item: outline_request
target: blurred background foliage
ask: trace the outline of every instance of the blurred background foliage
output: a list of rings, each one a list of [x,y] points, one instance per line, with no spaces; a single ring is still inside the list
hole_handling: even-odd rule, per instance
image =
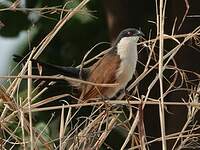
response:
[[[80,63],[85,53],[96,44],[103,41],[113,41],[119,32],[123,29],[129,27],[141,28],[148,39],[149,33],[154,37],[156,36],[156,19],[155,0],[91,0],[81,11],[68,22],[65,25],[53,39],[39,58],[39,60],[55,64],[67,66],[76,66]],[[22,31],[26,31],[30,39],[25,39],[27,40],[23,46],[14,53],[24,56],[31,51],[34,47],[38,45],[53,28],[59,20],[62,13],[64,14],[68,13],[61,10],[64,8],[69,11],[79,4],[81,0],[74,0],[70,1],[64,0],[16,0],[5,0],[4,2],[0,0],[0,35],[4,37],[17,37]],[[179,30],[178,28],[186,11],[186,6],[184,0],[167,0],[166,24],[165,27],[166,33],[170,34],[174,24],[174,20],[177,19],[177,25],[175,28],[175,34],[192,32],[199,25],[200,19],[196,17],[186,17],[183,24]],[[188,69],[198,73],[200,72],[199,65],[199,61],[200,53],[193,51],[191,47],[185,47],[176,57],[177,63],[180,68]],[[159,119],[157,107],[151,106],[146,109],[145,118],[147,118],[144,123],[148,124],[147,135],[150,135],[154,137],[159,137],[160,133],[159,127],[159,123],[155,123],[155,118]],[[40,126],[46,126],[41,123],[47,123],[53,112],[47,112],[45,113],[35,113],[34,122]],[[178,121],[176,118],[180,118],[180,125],[181,123],[181,119],[184,115],[183,110],[174,109],[174,116],[167,125],[170,132],[179,128],[179,126],[173,126],[170,122]],[[187,16],[191,15],[200,14],[199,8],[200,4],[200,0],[190,1],[190,8]],[[58,126],[59,119],[55,119],[49,127],[51,131],[47,131],[48,135],[57,137],[58,131],[54,129]],[[146,92],[147,87],[154,77],[148,76],[140,90]],[[56,89],[49,90],[46,96],[47,98],[50,94],[58,92],[64,88],[61,86]],[[94,55],[100,52],[102,48],[108,48],[109,44],[105,44],[95,49]],[[145,61],[146,52],[144,52],[139,55],[140,61]],[[121,144],[121,140],[117,143],[110,143],[115,150]],[[152,149],[159,149],[161,145],[152,144]],[[114,137],[114,141],[124,138],[122,134],[119,138],[116,138],[111,133],[111,137]],[[172,95],[169,99],[179,99],[177,95]],[[142,67],[138,66],[138,72],[142,72]],[[154,97],[158,95],[157,90],[155,90]],[[121,135],[117,131],[114,135]],[[166,44],[166,49],[171,46]],[[63,86],[68,89],[67,85]],[[109,139],[108,140],[113,141],[113,139]]]
[[[41,57],[44,57],[44,59],[52,63],[66,65],[75,65],[79,64],[82,56],[93,46],[100,41],[108,41],[108,36],[106,36],[106,30],[107,32],[104,16],[103,18],[102,6],[99,2],[95,1],[91,1],[81,12],[72,18],[56,36],[54,39],[46,49],[44,53]],[[1,16],[0,21],[5,25],[0,31],[0,35],[10,37],[16,36],[23,30],[32,31],[36,32],[33,38],[30,42],[30,45],[28,45],[21,50],[19,50],[23,55],[27,54],[33,47],[37,46],[46,35],[52,30],[55,25],[60,19],[63,6],[68,10],[72,9],[79,4],[79,0],[71,1],[57,1],[51,0],[49,1],[36,0],[32,1],[26,1],[25,8],[15,9],[11,9],[1,12]],[[39,8],[50,8],[49,9],[43,10]],[[5,8],[2,5],[1,8]],[[76,60],[76,62],[73,61]]]

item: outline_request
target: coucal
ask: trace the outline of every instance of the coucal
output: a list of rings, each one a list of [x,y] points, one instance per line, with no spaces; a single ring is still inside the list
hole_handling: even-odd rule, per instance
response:
[[[100,98],[111,98],[115,96],[119,91],[125,88],[127,84],[132,78],[136,70],[136,66],[138,58],[137,49],[137,43],[140,37],[145,35],[140,31],[133,28],[129,28],[120,32],[120,33],[111,48],[109,52],[102,57],[95,63],[90,67],[81,69],[73,67],[67,67],[44,63],[37,60],[31,60],[38,64],[42,67],[47,67],[53,70],[56,74],[60,74],[76,78],[80,78],[81,73],[81,79],[95,83],[102,84],[107,84],[118,83],[117,86],[111,87],[96,86],[88,84],[83,84],[85,85],[80,84],[78,88],[80,91],[80,97],[79,97],[82,102],[88,102],[88,101]],[[15,61],[20,61],[16,59],[19,59],[18,56],[15,56]]]

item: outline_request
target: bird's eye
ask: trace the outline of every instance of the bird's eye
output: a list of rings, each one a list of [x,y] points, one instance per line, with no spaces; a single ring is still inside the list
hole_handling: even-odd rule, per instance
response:
[[[127,32],[127,36],[129,36],[133,35],[133,33],[129,31]]]

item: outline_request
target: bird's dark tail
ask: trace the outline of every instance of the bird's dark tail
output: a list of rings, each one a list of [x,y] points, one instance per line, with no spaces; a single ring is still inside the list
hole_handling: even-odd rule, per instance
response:
[[[87,69],[80,70],[80,68],[70,67],[61,66],[47,63],[37,60],[31,59],[34,70],[37,70],[39,75],[39,73],[43,75],[55,75],[59,74],[70,77],[76,78],[80,78],[80,74],[82,79],[86,79],[89,72],[89,70]],[[21,62],[19,63],[25,64],[27,60],[22,57],[17,55],[13,55],[13,60],[16,62]],[[81,74],[80,72],[81,70]]]

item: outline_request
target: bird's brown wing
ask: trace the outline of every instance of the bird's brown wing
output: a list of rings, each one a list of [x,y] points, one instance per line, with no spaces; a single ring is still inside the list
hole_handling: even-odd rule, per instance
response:
[[[116,72],[119,67],[120,63],[120,56],[113,52],[110,52],[105,55],[97,62],[91,67],[91,71],[89,75],[89,77],[87,81],[94,82],[92,83],[104,84],[115,83],[116,79]],[[83,101],[87,101],[90,99],[99,97],[104,96],[106,97],[108,95],[104,95],[105,90],[109,89],[107,88],[113,88],[111,87],[106,87],[90,85],[86,84],[88,85],[84,85],[83,88],[80,98]]]

